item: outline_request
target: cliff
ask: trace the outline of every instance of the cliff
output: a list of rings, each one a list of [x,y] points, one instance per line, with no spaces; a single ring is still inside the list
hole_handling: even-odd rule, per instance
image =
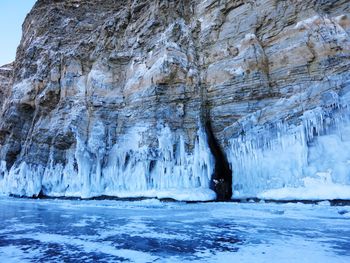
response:
[[[3,106],[6,98],[9,96],[10,89],[11,85],[13,70],[13,65],[11,64],[6,64],[8,65],[1,66],[0,69],[0,105]]]
[[[348,104],[350,99],[350,7],[348,1],[255,0],[207,1],[172,0],[163,1],[131,0],[127,1],[103,0],[38,0],[23,24],[23,35],[11,75],[0,74],[2,112],[0,120],[0,187],[3,192],[24,196],[76,196],[87,197],[105,195],[124,197],[144,196],[153,197],[169,197],[181,200],[205,200],[230,198],[232,193],[235,198],[263,196],[270,189],[306,187],[305,180],[317,180],[327,172],[327,184],[350,185],[350,132]]]

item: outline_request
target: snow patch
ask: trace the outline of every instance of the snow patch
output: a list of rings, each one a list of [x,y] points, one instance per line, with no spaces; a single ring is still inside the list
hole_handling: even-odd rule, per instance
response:
[[[289,187],[278,189],[274,189],[266,191],[258,195],[258,198],[264,199],[281,200],[321,200],[328,199],[326,200],[343,199],[350,199],[350,185],[346,185],[338,184],[333,183],[331,175],[331,171],[321,173],[317,173],[318,178],[307,177],[303,179],[304,186],[295,188]]]

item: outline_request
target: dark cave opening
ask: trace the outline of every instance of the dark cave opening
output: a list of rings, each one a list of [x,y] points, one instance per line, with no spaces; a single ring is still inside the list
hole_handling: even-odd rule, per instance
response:
[[[227,158],[214,135],[211,124],[211,123],[208,119],[205,124],[205,128],[209,147],[215,159],[215,166],[211,181],[210,188],[216,192],[217,196],[217,201],[223,201],[230,200],[232,196],[232,171],[227,160]]]

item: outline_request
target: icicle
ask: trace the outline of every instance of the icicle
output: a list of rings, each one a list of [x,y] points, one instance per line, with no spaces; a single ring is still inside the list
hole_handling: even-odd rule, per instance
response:
[[[158,136],[158,147],[150,149],[144,142],[142,135],[148,127],[136,127],[130,130],[123,136],[119,137],[117,142],[110,151],[106,152],[106,138],[105,129],[102,123],[96,122],[92,127],[87,141],[82,139],[76,131],[76,144],[72,148],[65,151],[64,163],[58,163],[54,156],[54,151],[52,147],[46,167],[29,165],[24,162],[7,172],[5,163],[1,163],[0,169],[4,179],[0,180],[0,184],[10,192],[16,194],[28,196],[37,195],[42,191],[47,196],[72,196],[89,197],[101,195],[107,195],[123,197],[145,196],[154,197],[170,197],[182,200],[210,200],[215,198],[215,193],[208,189],[214,165],[214,161],[209,150],[205,133],[200,129],[194,142],[194,148],[191,152],[187,152],[184,138],[180,131],[174,132],[168,127],[160,125]]]
[[[331,170],[333,179],[343,184],[350,184],[350,141],[344,141],[344,137],[350,136],[350,116],[348,108],[338,103],[338,97],[333,97],[327,101],[332,101],[329,107],[319,107],[304,113],[299,126],[295,126],[280,122],[264,128],[258,127],[249,131],[244,135],[238,138],[231,139],[227,153],[230,162],[233,168],[233,182],[234,196],[238,198],[245,197],[255,197],[261,192],[270,189],[303,186],[305,177],[317,177],[318,173]]]
[[[123,141],[124,148],[118,148],[119,143],[114,146],[106,167],[103,172],[107,191],[117,196],[119,191],[135,191],[164,190],[175,189],[208,188],[211,175],[213,168],[213,160],[209,153],[203,131],[198,133],[198,139],[196,140],[193,154],[187,154],[185,148],[185,143],[183,137],[179,135],[179,139],[172,133],[168,127],[161,128],[158,140],[160,145],[156,151],[158,156],[153,160],[149,160],[149,149],[145,147],[139,147],[129,141],[125,137]],[[135,134],[127,134],[130,140],[141,139]],[[127,150],[124,145],[134,145]],[[128,178],[128,180],[123,179]]]
[[[7,163],[4,161],[0,161],[0,194],[5,194],[9,191],[6,188],[5,179],[9,177],[8,176]]]

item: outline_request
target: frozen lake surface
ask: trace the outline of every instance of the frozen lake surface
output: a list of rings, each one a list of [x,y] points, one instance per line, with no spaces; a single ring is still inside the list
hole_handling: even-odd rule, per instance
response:
[[[350,263],[350,207],[336,207],[325,204],[317,205],[296,204],[216,203],[199,203],[195,204],[175,203],[162,203],[156,200],[149,200],[133,202],[111,201],[33,200],[28,199],[0,198],[0,262],[211,262],[343,262]]]

